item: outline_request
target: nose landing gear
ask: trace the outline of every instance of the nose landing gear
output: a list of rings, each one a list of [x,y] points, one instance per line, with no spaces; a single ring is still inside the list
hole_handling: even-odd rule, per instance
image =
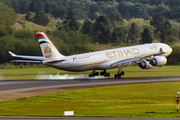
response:
[[[120,67],[117,75],[116,73],[114,76],[114,78],[118,79],[117,78],[121,79],[120,78],[126,74],[124,73],[126,72],[122,71],[122,67]]]
[[[119,73],[119,71],[117,75],[116,73],[114,76],[114,78],[118,79],[116,78],[120,78],[119,79],[126,74],[124,73],[126,72],[122,71]]]

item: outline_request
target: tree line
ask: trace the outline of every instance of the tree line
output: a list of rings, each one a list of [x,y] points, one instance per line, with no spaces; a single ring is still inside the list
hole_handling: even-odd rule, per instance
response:
[[[164,43],[172,44],[178,41],[180,36],[179,34],[179,30],[175,28],[171,25],[169,20],[161,14],[157,14],[153,15],[151,19],[145,21],[149,21],[149,23],[140,27],[135,21],[130,24],[126,24],[127,21],[120,16],[113,14],[109,17],[105,15],[100,15],[93,20],[87,18],[81,24],[79,21],[77,16],[75,12],[70,10],[64,17],[62,22],[56,24],[56,29],[51,31],[47,31],[48,35],[53,42],[61,52],[62,54],[67,55],[80,53],[84,52],[95,51],[87,45],[96,43],[103,44],[111,44],[115,46],[119,46],[119,45],[123,46],[137,44],[150,43],[154,40],[158,40]],[[16,14],[13,9],[4,4],[0,2],[0,8],[6,8],[4,9],[0,9],[0,15],[2,12],[1,26],[0,30],[5,32],[0,34],[0,57],[1,55],[0,63],[8,62],[11,59],[7,52],[9,50],[14,52],[18,54],[31,55],[41,55],[41,52],[35,36],[36,31],[24,30],[20,30],[16,31],[12,29],[12,25],[16,22]],[[48,16],[44,11],[39,11],[33,16],[32,21],[41,24],[42,20]],[[171,64],[178,64],[178,60],[171,60]],[[179,56],[174,55],[175,54],[179,53],[179,49],[176,47],[177,51],[173,55],[177,58]],[[12,20],[7,25],[6,20]],[[29,19],[28,14],[27,14],[25,19]]]
[[[28,11],[36,13],[39,11],[45,11],[46,14],[50,14],[54,16],[56,18],[61,18],[63,19],[67,13],[67,12],[71,11],[75,11],[75,13],[77,17],[77,19],[84,19],[88,18],[92,20],[96,19],[99,15],[106,15],[107,17],[111,17],[112,13],[118,16],[121,16],[126,19],[136,18],[140,18],[147,19],[155,13],[159,13],[169,19],[175,19],[179,22],[180,12],[180,1],[178,0],[50,0],[52,1],[46,0],[0,0],[1,1],[14,9],[16,13],[24,14],[30,12]]]

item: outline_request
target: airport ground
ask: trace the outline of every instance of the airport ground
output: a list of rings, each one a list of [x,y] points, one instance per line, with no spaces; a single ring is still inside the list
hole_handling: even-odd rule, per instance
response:
[[[83,116],[84,117],[131,117],[164,117],[168,118],[175,117],[179,117],[180,115],[176,113],[176,105],[174,99],[174,97],[179,89],[180,82],[180,77],[143,77],[139,78],[124,78],[120,80],[114,79],[87,79],[65,80],[8,80],[0,82],[1,94],[1,98],[3,98],[3,95],[11,97],[18,94],[23,98],[16,100],[4,102],[1,102],[0,107],[1,115],[26,116],[49,116],[58,117],[63,116],[63,111],[68,110],[73,110],[76,114],[73,116],[79,117]],[[47,94],[49,95],[45,95],[36,97],[27,96],[30,95],[36,94],[34,93],[43,94]],[[53,94],[49,94],[53,88],[57,93]],[[92,88],[93,89],[83,89],[86,88]],[[76,91],[68,91],[74,89]],[[63,91],[67,91],[67,92],[60,93]],[[164,82],[162,83],[156,83],[158,82]]]
[[[170,77],[166,76],[164,77],[138,77],[134,78],[130,77],[126,77],[120,80],[115,79],[111,78],[105,79],[106,78],[94,79],[86,79],[82,78],[71,80],[54,80],[50,79],[42,80],[4,80],[0,81],[0,85],[1,97],[2,100],[15,99],[19,99],[14,101],[1,102],[1,115],[15,115],[11,110],[16,109],[16,113],[23,116],[51,116],[46,114],[46,115],[41,112],[34,111],[35,113],[39,113],[39,115],[29,115],[23,113],[28,112],[26,108],[32,111],[32,109],[39,109],[44,107],[38,107],[41,105],[45,105],[44,108],[47,108],[48,104],[50,104],[48,109],[52,111],[51,113],[53,117],[54,116],[63,116],[63,112],[60,109],[56,109],[53,112],[53,107],[58,108],[64,108],[58,105],[67,105],[65,101],[67,100],[68,105],[76,104],[79,106],[69,106],[70,108],[77,107],[75,116],[80,116],[79,111],[80,113],[79,107],[84,109],[81,110],[86,112],[82,113],[85,118],[85,116],[92,117],[97,116],[102,117],[102,113],[107,114],[102,118],[107,117],[106,115],[114,111],[113,115],[108,117],[138,117],[137,113],[139,112],[139,117],[143,117],[143,115],[147,115],[144,117],[169,117],[167,118],[175,117],[179,117],[180,115],[176,113],[176,105],[174,100],[174,96],[179,89],[180,82],[179,84],[180,77]],[[173,69],[161,70],[155,70],[156,74],[163,71],[164,72],[172,71],[176,72],[179,70],[174,68]],[[42,95],[43,94],[55,93],[58,92],[57,94],[52,94],[47,96],[31,97],[32,96]],[[98,110],[93,108],[99,106],[103,106],[105,107]],[[123,113],[129,114],[129,116],[124,115]],[[3,107],[9,111],[4,111]],[[88,109],[83,106],[89,106]],[[56,111],[60,112],[56,114],[54,113]],[[154,71],[146,71],[151,73]],[[88,88],[95,88],[93,89],[86,89]],[[52,101],[50,103],[46,100]],[[94,110],[96,114],[92,113]],[[164,82],[162,83],[156,83],[158,82]],[[110,86],[108,87],[102,87],[104,86]],[[68,92],[62,92],[66,90]],[[107,95],[107,98],[103,97]],[[90,115],[86,114],[90,112]],[[25,102],[29,101],[29,103]],[[92,118],[93,120],[96,118]],[[125,105],[130,104],[127,106]],[[39,102],[39,104],[36,103]],[[21,104],[25,103],[27,104]],[[92,110],[89,109],[92,108]]]

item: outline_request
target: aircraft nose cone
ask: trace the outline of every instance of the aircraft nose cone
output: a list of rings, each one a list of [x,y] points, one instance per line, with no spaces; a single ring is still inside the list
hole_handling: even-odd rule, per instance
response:
[[[171,54],[172,52],[172,48],[168,45],[167,44],[164,48],[164,52],[168,55],[167,56]]]

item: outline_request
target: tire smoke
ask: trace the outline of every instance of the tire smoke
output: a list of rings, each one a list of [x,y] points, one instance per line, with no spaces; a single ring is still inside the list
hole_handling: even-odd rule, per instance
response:
[[[65,80],[70,79],[90,79],[97,78],[95,79],[100,78],[100,79],[105,77],[100,76],[92,77],[90,78],[82,74],[83,75],[76,75],[62,74],[59,73],[55,74],[47,74],[40,72],[42,73],[37,74],[36,80],[37,79],[56,79],[63,80],[67,79]]]
[[[54,74],[48,74],[41,73],[37,74],[37,79],[73,79],[80,78],[84,78],[84,76],[82,75],[67,75],[69,74],[60,75],[60,73]]]

